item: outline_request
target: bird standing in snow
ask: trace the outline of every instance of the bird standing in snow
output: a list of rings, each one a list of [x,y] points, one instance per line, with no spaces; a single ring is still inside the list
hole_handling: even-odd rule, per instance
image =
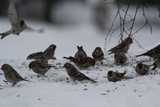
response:
[[[1,37],[1,39],[2,39],[11,34],[18,35],[24,30],[26,29],[32,31],[43,32],[43,30],[42,29],[38,30],[35,30],[27,26],[24,20],[20,19],[19,18],[17,14],[17,12],[15,6],[14,0],[10,0],[8,10],[8,17],[10,21],[12,28],[10,30],[3,33],[0,33]]]
[[[85,51],[83,50],[83,46],[77,46],[78,51],[76,53],[74,57],[78,59],[81,58],[87,57],[87,55]]]
[[[149,66],[145,64],[139,63],[138,63],[135,68],[135,71],[140,75],[144,75],[148,73],[149,71]]]
[[[54,57],[56,46],[57,45],[52,44],[42,53],[42,56],[46,59],[57,59]]]
[[[69,57],[64,57],[62,58],[68,59],[72,61],[74,63],[80,68],[88,68],[95,65],[95,61],[90,57],[81,58],[77,59],[71,56]]]
[[[115,53],[114,55],[114,59],[117,64],[121,64],[122,65],[127,62],[128,59],[126,55],[122,53]]]
[[[108,71],[107,75],[107,79],[112,82],[116,82],[122,80],[120,79],[126,78],[126,79],[130,77],[123,76],[126,74],[126,71],[123,73],[116,72],[112,71]]]
[[[111,52],[108,54],[117,53],[123,53],[123,54],[127,53],[130,46],[133,42],[132,38],[128,37],[125,39],[119,44],[108,51],[109,52]]]
[[[95,83],[97,82],[92,79],[86,76],[82,73],[77,70],[73,65],[69,63],[65,63],[64,66],[67,72],[67,73],[71,79],[76,80],[83,81],[84,80],[88,80],[94,83]]]
[[[5,77],[7,81],[6,82],[14,83],[11,85],[14,86],[16,84],[21,81],[24,81],[31,82],[27,80],[22,78],[16,71],[16,70],[13,69],[12,66],[11,66],[8,64],[3,64],[1,68],[1,69],[4,73]]]
[[[138,55],[136,55],[136,57],[143,56],[148,56],[154,59],[156,59],[160,57],[160,45],[157,46],[150,50],[142,54]]]
[[[47,71],[52,67],[53,67],[53,66],[46,64],[36,61],[32,61],[31,63],[30,61],[29,68],[32,69],[36,74],[37,72],[38,76],[43,75],[44,76]]]
[[[100,64],[103,64],[104,54],[101,48],[100,47],[96,47],[94,51],[92,53],[93,58],[95,61],[96,63],[98,61],[102,63]]]

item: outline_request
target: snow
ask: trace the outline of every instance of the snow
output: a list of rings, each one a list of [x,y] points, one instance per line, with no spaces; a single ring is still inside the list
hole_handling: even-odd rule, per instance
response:
[[[142,57],[136,58],[135,55],[142,53],[149,49],[150,49],[159,44],[159,33],[158,29],[154,29],[152,36],[147,29],[143,29],[133,37],[147,50],[140,49],[135,41],[131,46],[127,55],[129,59],[126,65],[122,66],[116,65],[113,58],[113,55],[105,55],[104,65],[96,65],[96,70],[91,66],[88,70],[84,69],[77,69],[89,77],[99,82],[95,84],[87,81],[74,81],[67,76],[66,70],[62,67],[68,60],[61,58],[64,56],[73,56],[77,50],[77,46],[83,46],[88,56],[90,57],[95,47],[99,46],[104,50],[105,38],[106,34],[101,33],[96,30],[91,24],[87,23],[79,26],[65,27],[56,27],[45,23],[27,20],[27,24],[32,27],[36,29],[45,28],[45,33],[40,34],[33,32],[23,32],[19,35],[21,36],[11,35],[0,41],[0,47],[1,51],[0,58],[0,65],[7,63],[11,65],[21,75],[32,82],[21,82],[12,87],[10,83],[8,84],[4,83],[5,78],[1,70],[2,75],[0,75],[0,101],[1,99],[0,107],[54,107],[95,107],[105,107],[103,106],[112,107],[160,107],[159,97],[160,99],[160,86],[159,69],[156,69],[156,71],[150,70],[150,73],[147,75],[141,76],[137,74],[134,69],[138,61],[150,65],[155,61],[147,57]],[[56,69],[52,68],[46,73],[46,77],[38,77],[28,66],[31,60],[26,60],[27,56],[34,52],[43,51],[51,44],[55,44],[57,47],[56,51],[55,56],[58,60],[49,60],[49,63],[56,66]],[[109,70],[121,72],[127,71],[126,76],[132,77],[133,79],[119,81],[114,83],[107,80],[106,75]],[[11,28],[7,18],[0,18],[0,32],[3,32]],[[115,36],[111,38],[111,42],[107,42],[107,51],[111,48],[116,45],[119,38],[117,38],[118,34],[115,34]]]

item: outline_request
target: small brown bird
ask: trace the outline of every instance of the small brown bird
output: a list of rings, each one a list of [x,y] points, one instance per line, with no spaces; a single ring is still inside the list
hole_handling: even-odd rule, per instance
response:
[[[41,55],[35,60],[35,61],[46,64],[48,64],[48,59],[45,57]]]
[[[98,83],[97,82],[90,78],[86,76],[82,73],[77,70],[73,65],[69,63],[65,63],[64,66],[67,72],[67,73],[71,79],[76,80],[83,81],[84,80],[88,80],[94,83]]]
[[[78,51],[76,53],[74,57],[78,59],[78,58],[82,58],[87,57],[87,55],[85,51],[83,50],[83,46],[77,46]]]
[[[95,61],[90,57],[81,58],[77,59],[71,56],[69,57],[64,57],[62,58],[68,59],[75,63],[78,67],[83,68],[88,68],[95,65]]]
[[[153,66],[155,66],[151,69],[154,70],[157,68],[160,68],[160,57],[158,58],[156,60],[152,65]]]
[[[145,64],[139,63],[138,63],[135,68],[135,71],[140,75],[144,75],[148,73],[149,71],[149,66]]]
[[[55,67],[48,64],[41,63],[37,61],[32,61],[31,63],[30,61],[29,68],[31,69],[36,73],[38,74],[38,78],[41,74],[42,75],[44,76],[47,71],[52,67]]]
[[[127,53],[130,46],[133,42],[132,38],[128,37],[125,39],[123,40],[125,41],[123,41],[119,44],[108,51],[109,52],[111,52],[108,54],[117,53],[123,53],[123,54]]]
[[[37,53],[33,53],[29,55],[28,54],[27,60],[34,59],[40,58],[38,57],[43,54],[41,53],[43,52],[35,52]]]
[[[12,86],[13,86],[19,82],[22,81],[24,81],[31,82],[27,80],[22,78],[16,71],[16,70],[13,69],[12,66],[11,66],[8,64],[3,64],[1,68],[1,69],[4,73],[6,80],[7,80],[6,83],[8,82],[13,83]]]
[[[160,45],[157,46],[150,50],[142,54],[138,55],[136,55],[136,57],[143,56],[148,56],[154,59],[156,59],[160,57]]]
[[[55,57],[53,57],[55,53],[56,45],[52,44],[43,52],[42,56],[46,58],[47,59],[53,59]]]
[[[103,64],[104,54],[101,48],[100,47],[96,47],[94,51],[92,53],[93,58],[95,61],[96,63],[98,61],[102,63],[100,64]]]
[[[107,76],[108,80],[112,82],[116,82],[119,81],[124,78],[130,78],[123,75],[127,74],[126,73],[126,70],[124,73],[120,73],[112,71],[108,71]]]
[[[122,53],[115,53],[114,55],[114,59],[117,64],[121,64],[122,65],[127,62],[128,59],[126,55]]]

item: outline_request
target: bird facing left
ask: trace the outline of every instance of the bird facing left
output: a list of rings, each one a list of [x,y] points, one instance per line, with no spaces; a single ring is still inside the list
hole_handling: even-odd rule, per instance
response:
[[[25,81],[30,82],[30,81],[23,78],[18,74],[16,70],[12,68],[13,67],[8,64],[3,64],[1,68],[1,69],[4,73],[4,75],[7,81],[6,80],[6,84],[8,82],[13,83],[12,86],[14,86],[16,84],[21,81]]]

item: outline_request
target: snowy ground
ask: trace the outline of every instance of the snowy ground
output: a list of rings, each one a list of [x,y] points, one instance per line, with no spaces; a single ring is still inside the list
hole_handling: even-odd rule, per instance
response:
[[[105,55],[104,65],[96,65],[97,69],[92,68],[92,67],[87,70],[79,70],[91,78],[97,81],[99,83],[94,84],[90,82],[86,81],[81,82],[77,81],[74,83],[68,76],[65,69],[61,68],[67,60],[61,58],[64,56],[73,56],[77,50],[76,46],[83,46],[86,52],[90,57],[95,47],[99,46],[104,50],[105,36],[107,34],[98,33],[92,25],[88,24],[81,26],[77,27],[63,28],[57,28],[53,26],[42,23],[28,21],[28,25],[34,28],[40,28],[44,27],[46,31],[42,34],[34,33],[23,32],[20,36],[11,35],[7,37],[0,41],[0,47],[1,51],[0,58],[0,66],[5,63],[7,63],[13,66],[21,76],[31,81],[30,83],[26,82],[21,82],[13,87],[9,83],[8,85],[2,81],[5,80],[2,70],[0,77],[0,101],[1,99],[0,107],[54,107],[105,107],[103,106],[110,107],[160,107],[160,100],[159,102],[160,95],[160,77],[159,75],[160,71],[158,68],[156,72],[151,70],[149,74],[144,76],[137,75],[134,69],[137,63],[137,61],[141,61],[149,65],[153,63],[153,60],[151,60],[147,57],[143,57],[135,58],[135,55],[146,51],[148,49],[152,48],[158,44],[160,39],[158,30],[156,28],[151,36],[148,30],[143,30],[134,37],[146,50],[139,48],[135,41],[131,46],[129,51],[127,55],[129,59],[127,65],[123,66],[119,66],[115,64],[113,59],[113,55]],[[26,57],[31,53],[45,50],[51,43],[57,45],[55,56],[58,60],[50,60],[49,63],[56,66],[56,68],[51,68],[46,74],[47,77],[38,77],[33,71],[29,70],[28,65],[32,60],[26,60]],[[112,70],[122,72],[127,71],[126,76],[132,77],[134,79],[127,80],[123,80],[115,83],[107,81],[106,75],[109,70]],[[0,32],[10,29],[9,23],[7,19],[0,19]],[[107,50],[116,45],[118,40],[116,34],[107,45]]]

